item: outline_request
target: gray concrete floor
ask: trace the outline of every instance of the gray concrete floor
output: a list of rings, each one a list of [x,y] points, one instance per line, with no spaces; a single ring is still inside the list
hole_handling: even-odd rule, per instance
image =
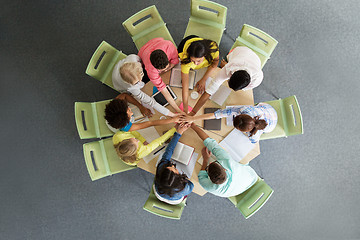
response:
[[[39,1],[12,1],[4,0],[0,12],[0,66],[1,78],[0,99],[2,103],[1,124],[0,212],[0,239],[235,239],[360,239],[359,186],[359,109],[354,104],[359,93],[359,54],[360,24],[358,14],[360,6],[356,0],[335,1],[319,0],[297,1],[272,0],[241,1],[217,0],[228,8],[227,28],[229,35],[234,38],[239,34],[242,24],[247,23],[268,32],[280,42],[264,69],[265,80],[254,92],[256,102],[272,100],[271,91],[282,98],[296,94],[302,110],[305,135],[261,142],[261,155],[252,161],[251,165],[275,191],[272,197],[258,213],[246,221],[229,201],[209,194],[202,197],[192,193],[180,221],[173,221],[155,216],[141,209],[148,196],[148,187],[154,176],[137,169],[91,182],[83,159],[82,144],[91,140],[80,140],[74,122],[74,101],[97,101],[113,98],[117,93],[86,75],[85,70],[91,55],[103,39],[128,54],[136,53],[136,49],[121,23],[131,15],[155,3],[177,44],[182,39],[190,12],[189,1]],[[232,44],[231,39],[224,35],[221,44],[221,56],[225,56]]]

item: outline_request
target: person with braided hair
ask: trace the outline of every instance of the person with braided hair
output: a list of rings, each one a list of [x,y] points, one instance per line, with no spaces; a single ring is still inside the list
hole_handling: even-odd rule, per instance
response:
[[[245,105],[227,108],[222,110],[218,110],[213,113],[205,114],[197,116],[188,116],[184,115],[180,117],[180,121],[187,122],[191,122],[196,120],[205,119],[217,119],[225,117],[233,117],[233,124],[235,128],[245,133],[247,133],[249,138],[252,143],[258,142],[262,133],[267,133],[273,131],[277,124],[277,114],[275,109],[270,105],[266,103],[260,103],[255,106]]]

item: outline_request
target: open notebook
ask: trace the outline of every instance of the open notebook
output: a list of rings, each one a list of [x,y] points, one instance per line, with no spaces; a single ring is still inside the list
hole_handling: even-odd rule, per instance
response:
[[[233,160],[240,162],[255,146],[254,144],[250,142],[249,138],[240,131],[236,129],[234,129],[218,144],[222,147],[229,153]]]
[[[181,163],[185,165],[188,165],[191,159],[192,155],[194,151],[194,148],[179,142],[178,142],[174,150],[173,154],[171,158],[176,161]]]

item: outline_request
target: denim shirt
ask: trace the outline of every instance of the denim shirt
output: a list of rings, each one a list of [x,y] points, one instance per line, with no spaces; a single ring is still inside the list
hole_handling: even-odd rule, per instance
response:
[[[182,135],[176,132],[175,133],[171,141],[167,147],[164,154],[163,154],[162,158],[157,167],[156,173],[158,173],[161,168],[167,163],[171,161],[171,157],[178,141],[181,136]],[[170,196],[165,194],[161,194],[158,192],[158,188],[156,182],[155,183],[155,189],[158,194],[162,197],[168,200],[178,200],[191,193],[193,189],[194,185],[193,184],[189,179],[185,187],[182,191],[175,193],[171,198]]]

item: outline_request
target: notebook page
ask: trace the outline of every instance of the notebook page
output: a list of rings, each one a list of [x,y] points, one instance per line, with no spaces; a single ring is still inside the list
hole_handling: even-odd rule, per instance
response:
[[[226,100],[230,94],[231,93],[231,89],[223,85],[222,84],[218,90],[217,90],[215,94],[211,95],[210,100],[211,100],[221,106],[223,105],[223,104]]]
[[[188,165],[189,162],[192,154],[193,154],[194,150],[195,149],[191,147],[186,145],[183,145],[182,151],[180,156],[176,161],[180,162],[186,165]]]
[[[178,142],[175,148],[173,153],[172,158],[176,160],[180,159],[180,157],[182,153],[182,151],[184,144],[183,144],[179,142]]]
[[[219,145],[225,148],[232,157],[238,161],[242,160],[255,146],[255,145],[250,142],[249,138],[240,131],[236,129],[234,129],[221,141]]]

